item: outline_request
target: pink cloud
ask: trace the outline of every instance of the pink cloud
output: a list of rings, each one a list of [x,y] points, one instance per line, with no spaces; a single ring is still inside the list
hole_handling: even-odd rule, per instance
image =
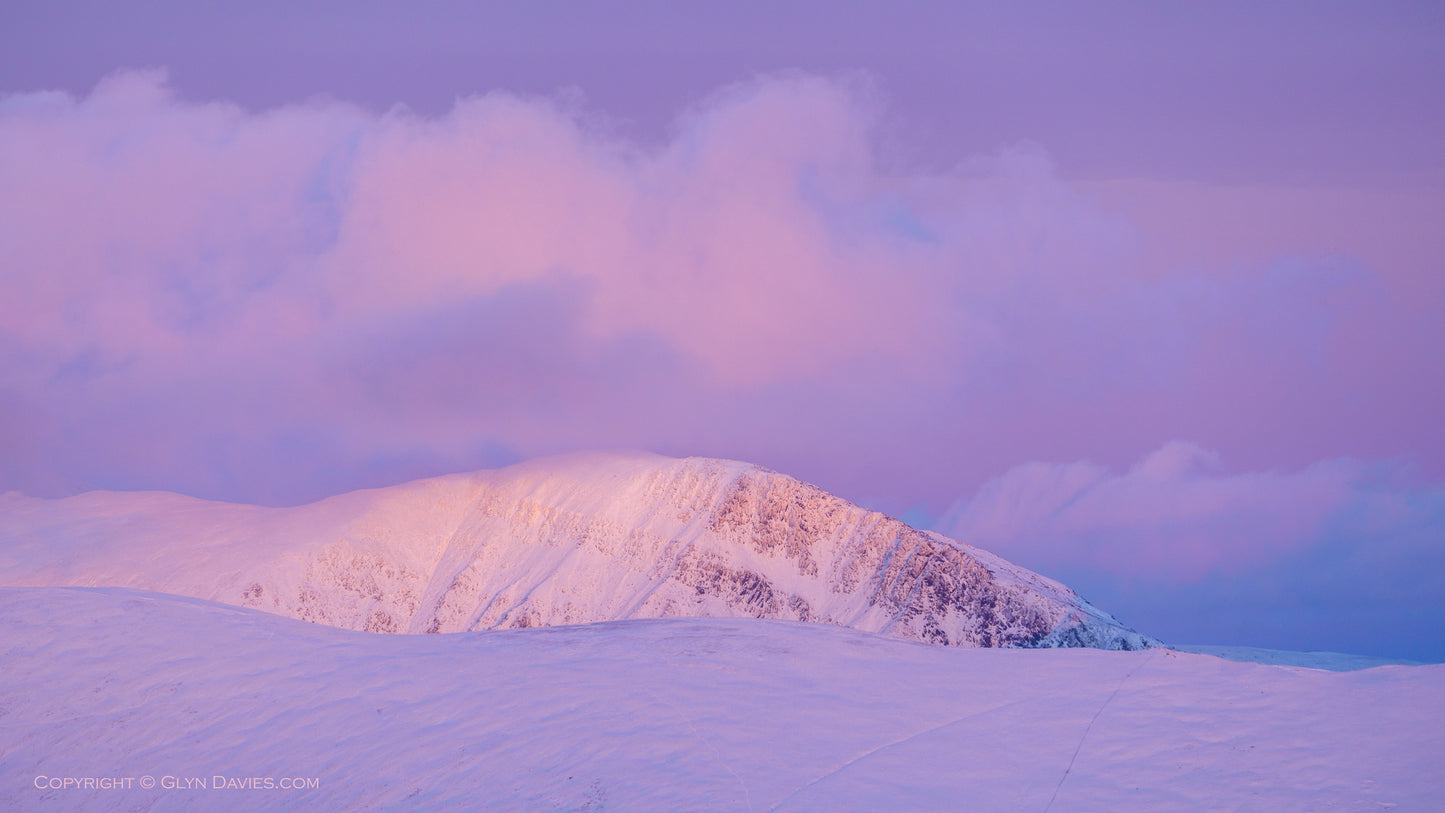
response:
[[[842,246],[810,196],[860,196],[879,183],[868,157],[868,115],[847,88],[825,80],[802,78],[752,83],[727,90],[680,119],[676,140],[661,150],[645,151],[587,132],[583,120],[545,100],[525,100],[498,94],[463,101],[440,121],[393,113],[371,127],[357,150],[348,202],[335,247],[318,262],[349,313],[393,312],[400,308],[425,308],[564,273],[589,282],[594,294],[583,326],[601,340],[642,332],[657,334],[706,364],[725,383],[750,386],[817,369],[868,351],[904,355],[922,338],[902,317],[916,294],[875,244],[888,236],[861,230]]]
[[[1022,459],[1092,459],[1114,467],[1172,437],[1187,436],[1259,470],[1345,456],[1373,459],[1415,454],[1428,472],[1445,471],[1442,391],[1441,291],[1396,286],[1397,263],[1428,229],[1356,230],[1348,244],[1312,235],[1309,224],[1337,224],[1349,206],[1302,211],[1287,240],[1263,241],[1248,223],[1190,230],[1199,212],[1229,205],[1162,182],[1127,207],[1098,187],[1067,182],[1042,147],[1012,146],[936,172],[878,160],[878,132],[889,107],[867,81],[796,75],[762,78],[728,87],[684,110],[662,143],[629,143],[575,102],[496,93],[462,99],[446,115],[380,114],[325,100],[261,111],[176,99],[159,73],[118,73],[83,98],[43,92],[0,99],[0,239],[6,258],[0,307],[0,402],[15,417],[44,415],[48,442],[21,444],[0,466],[9,488],[86,478],[287,502],[357,481],[315,472],[372,471],[372,460],[428,459],[436,469],[475,466],[503,446],[521,456],[588,446],[631,446],[755,459],[898,512],[923,502],[932,508]],[[294,471],[295,482],[281,485],[266,470]],[[300,443],[312,469],[291,459]]]

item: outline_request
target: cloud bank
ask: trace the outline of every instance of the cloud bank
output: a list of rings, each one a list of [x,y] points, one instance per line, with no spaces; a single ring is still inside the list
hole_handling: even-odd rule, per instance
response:
[[[1423,416],[1442,401],[1417,383],[1440,368],[1439,293],[1412,312],[1397,300],[1389,275],[1321,245],[1215,262],[1207,268],[1149,266],[1152,246],[1137,224],[1059,179],[1043,150],[1026,146],[963,159],[948,173],[918,174],[878,166],[875,133],[887,107],[866,81],[797,76],[765,78],[726,88],[680,114],[668,142],[648,148],[609,137],[606,122],[572,102],[495,93],[464,99],[439,119],[320,101],[258,112],[176,99],[156,71],[113,74],[82,99],[51,92],[6,97],[0,104],[0,233],[7,259],[0,313],[0,392],[14,446],[0,473],[6,486],[41,491],[71,482],[163,486],[274,502],[307,498],[322,469],[364,471],[411,458],[423,470],[598,444],[742,455],[790,468],[862,497],[947,499],[933,482],[979,481],[1025,457],[1092,455],[1116,463],[1181,433],[1236,455],[1251,448],[1296,465],[1340,453],[1382,457],[1415,451],[1437,469],[1445,455]],[[902,486],[892,493],[863,477],[827,473],[860,458],[884,467]],[[320,476],[322,490],[361,483],[365,476]],[[915,464],[938,447],[968,462]],[[289,467],[302,476],[285,483],[264,472]]]

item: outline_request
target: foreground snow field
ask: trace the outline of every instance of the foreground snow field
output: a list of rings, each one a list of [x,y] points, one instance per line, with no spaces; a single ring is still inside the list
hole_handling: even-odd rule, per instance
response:
[[[937,647],[825,625],[748,619],[666,619],[428,636],[384,636],[327,627],[205,601],[115,588],[0,588],[0,810],[488,809],[493,810],[1438,810],[1445,799],[1445,666],[1391,666],[1343,673],[1235,662],[1172,651],[1012,650]],[[108,779],[90,788],[66,780]]]

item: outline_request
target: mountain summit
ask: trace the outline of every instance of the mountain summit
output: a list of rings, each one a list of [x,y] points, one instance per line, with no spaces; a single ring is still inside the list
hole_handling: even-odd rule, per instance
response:
[[[1157,644],[1084,601],[1069,588],[973,547],[859,507],[798,480],[751,464],[711,459],[675,459],[645,454],[592,453],[535,460],[504,469],[428,479],[389,488],[354,492],[301,507],[280,509],[209,502],[167,493],[94,492],[54,501],[9,494],[0,498],[0,583],[14,585],[75,585],[132,587],[208,599],[351,629],[379,632],[435,633],[675,616],[757,617],[825,623],[944,645],[994,647],[1086,646],[1132,650]]]

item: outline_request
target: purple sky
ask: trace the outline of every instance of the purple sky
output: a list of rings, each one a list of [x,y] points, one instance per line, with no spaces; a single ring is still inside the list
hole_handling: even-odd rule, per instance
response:
[[[1439,4],[1092,4],[1061,9],[1025,4],[693,4],[249,3],[218,17],[202,3],[8,3],[0,15],[0,488],[51,496],[92,488],[160,488],[220,499],[290,505],[345,490],[582,448],[632,447],[751,460],[978,544],[1069,583],[1131,624],[1169,640],[1445,657],[1445,266],[1445,12]]]

